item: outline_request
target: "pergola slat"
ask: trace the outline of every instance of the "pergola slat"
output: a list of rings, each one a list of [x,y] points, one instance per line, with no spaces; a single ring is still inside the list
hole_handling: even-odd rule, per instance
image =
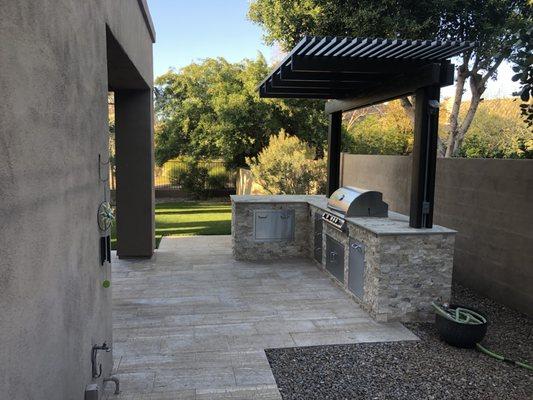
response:
[[[322,91],[316,92],[322,99],[327,94],[357,97],[361,95],[371,87],[380,85],[385,81],[393,81],[403,74],[408,74],[400,79],[409,80],[415,70],[424,65],[443,61],[473,47],[474,43],[452,41],[367,38],[330,37],[304,37],[273,71],[268,78],[273,85],[267,86],[260,93],[261,97],[268,94],[272,97],[283,97],[288,94],[312,94],[293,91],[290,89],[309,88],[331,88],[329,92]],[[273,88],[285,90],[272,91]],[[313,82],[325,82],[314,85]],[[261,85],[269,81],[265,79]],[[357,84],[365,81],[365,85]]]

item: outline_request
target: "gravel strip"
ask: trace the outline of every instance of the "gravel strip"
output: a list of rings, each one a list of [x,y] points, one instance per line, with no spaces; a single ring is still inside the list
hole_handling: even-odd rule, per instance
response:
[[[405,325],[421,338],[419,342],[371,343],[360,344],[321,346],[266,350],[267,356],[280,391],[284,400],[301,399],[336,399],[483,399],[533,399],[533,372],[496,360],[474,350],[454,348],[440,341],[432,323],[412,323]],[[476,308],[487,316],[490,324],[484,344],[487,348],[515,359],[533,362],[533,320],[485,298],[481,298],[465,288],[454,286],[454,302]]]

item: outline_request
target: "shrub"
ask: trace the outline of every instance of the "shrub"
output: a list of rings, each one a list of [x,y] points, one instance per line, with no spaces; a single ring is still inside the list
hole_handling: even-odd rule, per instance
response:
[[[207,186],[209,189],[213,189],[217,190],[221,189],[225,189],[229,181],[230,177],[228,172],[225,168],[219,167],[214,167],[208,171],[207,180]]]
[[[198,197],[202,196],[205,190],[208,171],[204,166],[199,165],[197,161],[189,163],[188,167],[187,172],[184,176],[182,182],[182,188],[186,191]]]
[[[399,128],[391,123],[386,123],[385,118],[377,115],[368,115],[352,127],[349,131],[345,133],[343,150],[350,153],[357,154],[405,155],[411,153],[412,149],[413,136],[411,130],[403,130]]]
[[[315,160],[315,151],[295,137],[287,136],[283,130],[277,135],[270,138],[269,145],[260,152],[255,162],[248,160],[254,180],[258,183],[268,192],[272,194],[312,194],[323,193],[326,182],[326,164],[324,159]]]
[[[181,163],[173,163],[166,171],[166,175],[168,180],[172,186],[181,186],[183,183],[183,181],[188,172],[187,169],[187,165],[180,162]]]

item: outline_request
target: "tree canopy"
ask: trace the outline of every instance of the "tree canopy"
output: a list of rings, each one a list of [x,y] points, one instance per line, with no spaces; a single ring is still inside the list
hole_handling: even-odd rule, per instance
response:
[[[156,162],[161,164],[168,160],[181,155],[189,155],[199,158],[221,158],[230,166],[244,165],[247,157],[255,157],[268,143],[269,137],[283,128],[288,134],[296,136],[314,147],[323,148],[327,130],[327,119],[324,113],[324,102],[316,100],[290,100],[282,101],[259,98],[256,86],[268,73],[268,66],[263,56],[259,55],[255,60],[244,60],[238,63],[230,63],[223,58],[209,59],[185,67],[179,71],[170,71],[156,79],[156,110],[158,121],[156,128]]]
[[[447,127],[448,135],[441,147],[443,154],[450,156],[457,155],[475,115],[489,79],[494,78],[501,63],[512,58],[523,46],[516,38],[516,33],[525,27],[531,26],[531,7],[526,0],[407,0],[399,2],[391,0],[251,0],[248,17],[264,28],[266,43],[279,43],[284,50],[291,49],[304,35],[373,37],[465,40],[478,42],[477,46],[463,55],[458,66],[455,98]],[[465,113],[461,112],[464,89],[468,82],[472,94]],[[408,112],[412,112],[412,102],[404,101],[403,105]]]

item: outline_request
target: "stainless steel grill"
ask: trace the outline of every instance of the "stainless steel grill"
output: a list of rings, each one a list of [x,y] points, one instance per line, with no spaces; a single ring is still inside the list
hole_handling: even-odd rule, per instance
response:
[[[345,230],[346,226],[345,218],[352,217],[388,217],[388,204],[383,201],[381,192],[367,190],[351,187],[341,187],[334,192],[328,200],[328,207],[329,211],[324,212],[323,216],[323,220],[338,229]]]

